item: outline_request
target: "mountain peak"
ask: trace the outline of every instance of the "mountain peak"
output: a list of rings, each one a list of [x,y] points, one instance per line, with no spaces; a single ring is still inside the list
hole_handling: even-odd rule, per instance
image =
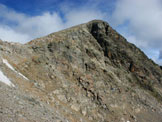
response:
[[[11,121],[16,121],[15,118],[16,111],[20,111],[21,106],[18,103],[19,100],[24,107],[25,108],[21,111],[23,118],[33,121],[44,121],[40,118],[43,116],[47,121],[54,121],[58,120],[63,121],[82,121],[86,122],[91,121],[95,122],[116,121],[148,121],[155,122],[162,121],[161,117],[162,99],[162,71],[158,65],[151,60],[139,49],[134,45],[130,43],[122,36],[113,29],[107,22],[99,20],[95,20],[70,28],[33,40],[25,45],[10,43],[0,43],[0,68],[3,73],[13,83],[15,87],[10,89],[3,84],[1,85],[5,91],[8,95],[5,103],[1,98],[0,103],[3,103],[2,108],[7,111],[8,105],[11,110],[15,110],[14,116],[9,116]],[[13,100],[16,105],[9,106],[13,95],[16,96]],[[37,110],[44,112],[47,111],[47,115],[41,113],[31,112]],[[3,113],[0,112],[0,117],[6,120]],[[0,92],[2,97],[5,97],[4,92]],[[8,65],[4,62],[4,58]],[[26,113],[33,113],[31,114],[24,114]]]

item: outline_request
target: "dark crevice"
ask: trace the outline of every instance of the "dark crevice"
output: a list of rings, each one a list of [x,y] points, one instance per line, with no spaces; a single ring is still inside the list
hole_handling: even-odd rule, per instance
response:
[[[92,23],[89,28],[89,30],[92,35],[97,41],[100,46],[101,46],[104,53],[104,56],[108,56],[108,47],[110,47],[110,43],[109,42],[105,40],[105,36],[109,35],[108,34],[108,27],[109,27],[107,23],[103,22],[97,22],[99,21]]]

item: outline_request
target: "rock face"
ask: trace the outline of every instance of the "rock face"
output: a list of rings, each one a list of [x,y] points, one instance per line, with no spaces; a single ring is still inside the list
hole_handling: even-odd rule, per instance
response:
[[[0,84],[0,121],[14,122],[33,122],[37,121],[42,122],[52,121],[61,122],[112,122],[147,122],[162,122],[162,71],[159,66],[149,59],[147,57],[143,52],[134,45],[125,41],[127,40],[109,26],[109,24],[103,21],[95,20],[90,22],[67,29],[59,32],[53,33],[44,37],[33,40],[24,45],[15,43],[9,43],[0,41],[0,70],[8,77],[15,87],[8,86],[3,83]],[[8,61],[12,68],[5,64],[4,59]]]

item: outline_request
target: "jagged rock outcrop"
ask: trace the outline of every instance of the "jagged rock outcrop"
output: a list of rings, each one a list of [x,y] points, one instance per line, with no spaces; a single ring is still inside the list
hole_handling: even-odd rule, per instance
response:
[[[0,68],[11,81],[15,87],[11,89],[2,84],[0,88],[6,92],[1,92],[1,98],[6,96],[3,94],[9,94],[6,99],[0,100],[0,119],[6,121],[24,121],[57,121],[84,122],[88,121],[99,122],[107,122],[111,121],[116,122],[124,122],[128,121],[135,122],[143,122],[147,121],[154,122],[162,122],[162,71],[159,66],[149,59],[147,57],[143,52],[134,45],[126,41],[127,40],[111,28],[109,24],[103,21],[96,20],[80,25],[33,40],[24,45],[20,44],[4,42],[0,41],[0,53],[1,55]],[[10,111],[4,112],[9,105],[9,104],[13,104],[13,109],[10,105]],[[12,93],[15,97],[15,101],[10,103]],[[14,68],[12,68],[4,62],[4,58]],[[26,109],[20,108],[18,101],[22,102],[22,106]],[[35,110],[42,111],[36,115]],[[43,111],[47,111],[43,115],[42,114]],[[27,113],[31,113],[30,117]],[[33,109],[31,106],[32,103]]]

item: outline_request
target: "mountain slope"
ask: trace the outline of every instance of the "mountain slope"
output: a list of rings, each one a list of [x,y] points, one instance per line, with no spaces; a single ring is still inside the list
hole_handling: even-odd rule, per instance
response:
[[[147,57],[143,52],[134,45],[127,42],[125,38],[123,37],[110,27],[108,23],[98,20],[93,21],[80,25],[33,40],[24,45],[14,43],[0,42],[1,60],[1,69],[4,73],[12,82],[15,86],[13,89],[17,90],[25,95],[29,95],[35,100],[43,103],[51,116],[51,110],[54,113],[58,113],[58,120],[67,121],[98,121],[102,122],[109,121],[114,121],[118,122],[127,121],[133,121],[146,122],[144,121],[158,122],[162,121],[161,114],[162,116],[162,71],[159,66],[149,59]],[[34,122],[29,116],[23,114],[20,116]],[[50,116],[46,118],[48,121],[56,121],[55,117],[51,120]],[[5,64],[4,59],[13,67],[13,69]],[[35,120],[36,121],[40,121],[44,122],[46,120]],[[1,102],[1,106],[3,109],[3,102]],[[36,116],[43,116],[39,114]],[[51,107],[50,111],[48,107]],[[42,106],[42,111],[44,110]]]

